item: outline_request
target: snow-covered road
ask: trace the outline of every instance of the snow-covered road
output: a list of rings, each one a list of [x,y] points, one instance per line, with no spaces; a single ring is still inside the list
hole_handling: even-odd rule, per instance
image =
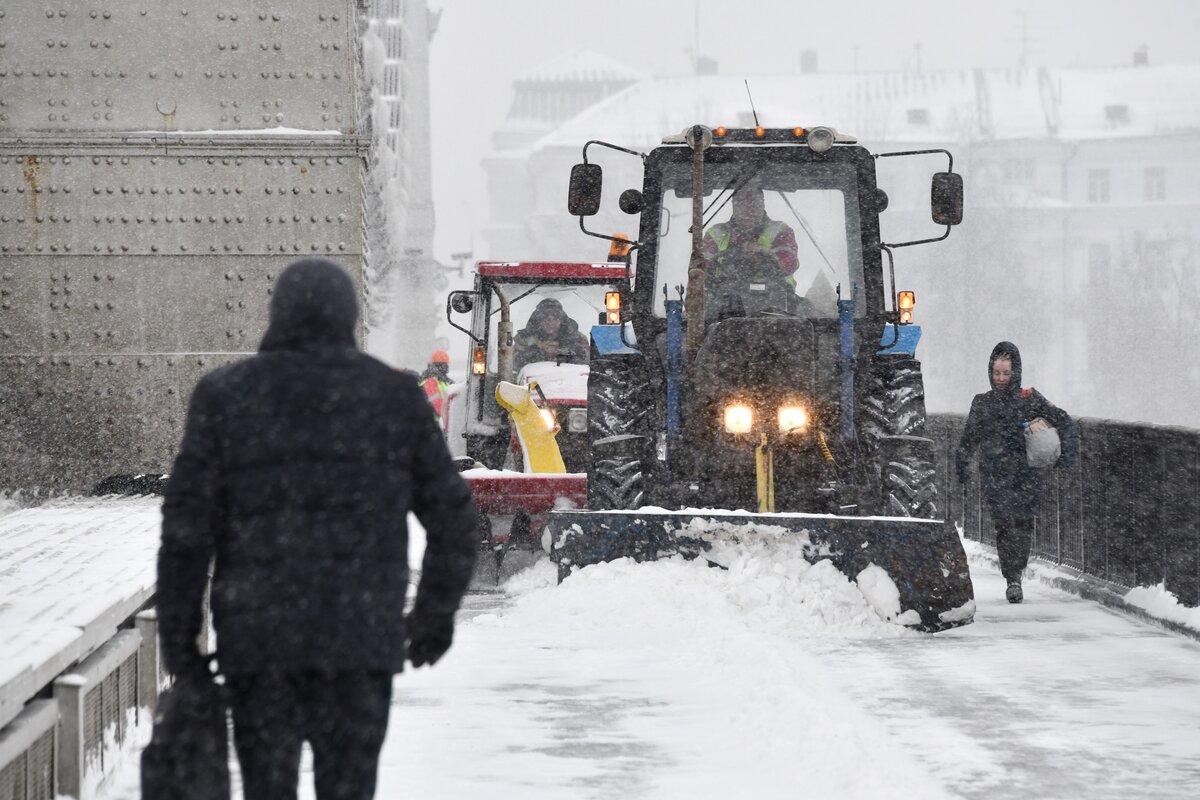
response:
[[[757,598],[732,576],[689,564],[611,565],[584,582],[582,573],[558,588],[529,587],[495,605],[486,598],[473,598],[452,657],[436,668],[401,676],[381,777],[381,798],[408,791],[419,797],[941,797],[1197,797],[1200,787],[1200,645],[1034,582],[1023,606],[1003,602],[1003,582],[983,559],[971,564],[980,605],[975,625],[933,636],[908,634],[857,619],[838,603],[832,575],[818,601],[777,594]],[[824,619],[787,619],[812,605]]]
[[[782,798],[786,797],[1189,798],[1200,796],[1200,644],[1030,580],[1024,605],[1005,604],[1001,579],[975,545],[968,543],[979,606],[975,624],[930,637],[883,623],[837,571],[795,562],[785,553],[748,557],[727,571],[676,561],[638,565],[620,562],[588,568],[557,587],[548,562],[512,579],[504,594],[470,596],[461,614],[455,646],[440,665],[400,675],[381,766],[379,798]],[[138,796],[132,760],[104,789],[104,800],[132,800]],[[312,799],[311,775],[305,772],[300,796]]]

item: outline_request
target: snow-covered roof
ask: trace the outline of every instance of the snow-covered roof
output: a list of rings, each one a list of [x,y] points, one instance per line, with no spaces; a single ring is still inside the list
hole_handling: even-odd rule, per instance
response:
[[[645,79],[645,75],[607,56],[591,51],[584,50],[564,53],[524,73],[517,78],[517,82],[635,82]]]
[[[1062,114],[1060,136],[1067,139],[1178,133],[1200,129],[1200,66],[1188,65],[1173,66],[1058,70],[1054,73],[1060,95]]]
[[[953,142],[984,139],[1077,138],[1200,130],[1200,66],[1138,67],[1099,69],[964,69],[915,73],[811,74],[749,78],[760,122],[769,127],[828,125],[867,142]],[[643,80],[587,109],[545,135],[534,148],[571,146],[598,136],[620,141],[627,146],[648,149],[658,144],[662,137],[692,124],[752,125],[744,78],[728,76],[689,76]]]

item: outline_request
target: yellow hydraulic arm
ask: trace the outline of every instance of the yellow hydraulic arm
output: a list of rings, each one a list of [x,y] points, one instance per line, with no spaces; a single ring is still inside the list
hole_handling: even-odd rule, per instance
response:
[[[536,390],[536,382],[527,387],[504,381],[497,384],[496,401],[509,413],[522,446],[525,459],[525,471],[533,473],[565,473],[566,469],[555,437],[559,429],[550,411],[541,409],[534,403],[532,392]]]

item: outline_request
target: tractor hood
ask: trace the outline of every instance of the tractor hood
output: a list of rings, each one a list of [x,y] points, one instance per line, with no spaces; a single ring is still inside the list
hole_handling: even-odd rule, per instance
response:
[[[789,397],[826,405],[837,396],[838,366],[837,330],[835,326],[820,325],[809,319],[786,317],[728,318],[709,327],[692,374],[694,395],[702,402],[696,407],[710,409],[736,398],[753,405],[764,404],[764,415],[781,400]]]

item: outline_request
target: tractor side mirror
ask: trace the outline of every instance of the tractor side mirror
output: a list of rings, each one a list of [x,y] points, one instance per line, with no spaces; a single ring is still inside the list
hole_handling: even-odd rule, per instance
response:
[[[963,183],[961,175],[953,172],[942,172],[933,174],[931,189],[931,205],[932,219],[936,224],[949,226],[961,223],[963,215]]]
[[[643,211],[646,205],[644,197],[640,191],[631,188],[626,190],[620,195],[619,202],[620,209],[625,213],[631,215],[638,214]]]
[[[474,306],[474,301],[471,292],[457,291],[451,294],[450,299],[450,306],[456,313],[463,314],[473,311]]]
[[[602,190],[602,169],[600,165],[583,163],[572,166],[568,198],[568,210],[571,215],[583,217],[597,214],[599,210]]]

